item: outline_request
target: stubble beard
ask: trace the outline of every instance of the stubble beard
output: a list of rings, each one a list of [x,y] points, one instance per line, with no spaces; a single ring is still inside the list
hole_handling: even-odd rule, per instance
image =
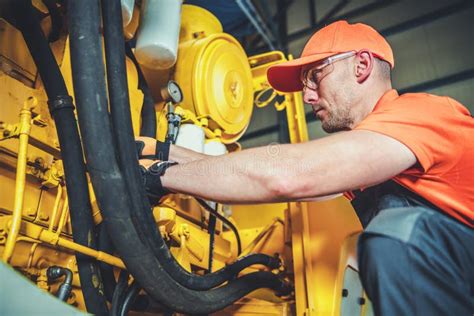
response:
[[[333,106],[332,105],[331,110],[327,110],[327,115],[325,120],[321,120],[322,124],[322,128],[325,132],[329,133],[333,133],[343,131],[350,130],[353,125],[354,121],[350,114],[350,107],[346,106],[338,109]]]

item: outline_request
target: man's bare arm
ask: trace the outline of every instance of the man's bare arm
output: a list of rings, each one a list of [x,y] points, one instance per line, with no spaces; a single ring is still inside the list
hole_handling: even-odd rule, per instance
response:
[[[200,159],[170,167],[162,179],[163,185],[173,191],[197,196],[224,203],[256,203],[294,201],[331,195],[363,187],[371,186],[389,179],[417,163],[415,156],[405,145],[390,137],[370,131],[350,131],[313,141],[299,144],[289,144],[254,148],[222,156]]]

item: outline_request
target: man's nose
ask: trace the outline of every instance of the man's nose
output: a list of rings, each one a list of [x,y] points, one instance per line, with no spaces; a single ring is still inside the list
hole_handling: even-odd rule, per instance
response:
[[[305,103],[310,104],[315,104],[319,102],[319,95],[317,91],[304,87],[303,90],[303,99]]]

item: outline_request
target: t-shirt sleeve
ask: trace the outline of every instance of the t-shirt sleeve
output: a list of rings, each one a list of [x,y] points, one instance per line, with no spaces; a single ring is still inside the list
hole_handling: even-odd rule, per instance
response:
[[[459,156],[459,147],[456,143],[459,135],[456,126],[456,112],[449,102],[440,102],[441,97],[433,97],[422,94],[421,96],[404,98],[400,97],[396,100],[384,105],[380,109],[376,109],[354,129],[359,130],[368,130],[386,135],[395,139],[407,146],[415,155],[424,172],[431,169],[434,173],[437,166],[445,166],[457,156]]]

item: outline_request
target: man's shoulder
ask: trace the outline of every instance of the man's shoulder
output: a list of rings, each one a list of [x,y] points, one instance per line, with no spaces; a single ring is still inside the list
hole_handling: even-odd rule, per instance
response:
[[[452,98],[447,96],[440,96],[428,93],[419,92],[417,93],[406,93],[402,94],[387,105],[387,107],[404,111],[417,112],[417,113],[421,112],[425,115],[434,115],[438,114],[447,115],[455,113],[470,116],[469,110],[459,102]]]
[[[406,103],[408,104],[412,103],[419,104],[440,104],[447,103],[446,97],[422,92],[412,93],[408,92],[408,93],[401,94],[398,98],[394,100],[394,102],[399,103]]]

